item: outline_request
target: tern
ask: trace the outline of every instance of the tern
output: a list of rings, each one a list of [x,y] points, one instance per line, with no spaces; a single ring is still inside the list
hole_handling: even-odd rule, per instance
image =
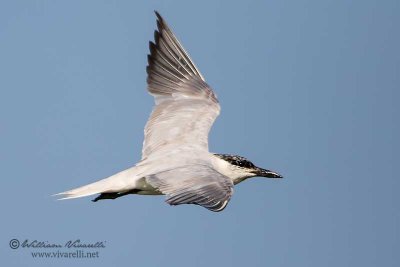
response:
[[[108,199],[115,199],[129,194],[148,195],[166,195],[166,202],[171,205],[190,204],[199,205],[215,212],[222,211],[227,205],[233,193],[233,186],[251,177],[283,178],[276,172],[258,167],[244,157],[235,155],[211,153],[208,148],[208,135],[211,127],[220,112],[220,107],[217,97],[172,31],[159,13],[155,11],[157,18],[157,29],[154,33],[154,42],[149,42],[150,53],[148,57],[147,76],[147,88],[149,92],[155,99],[155,105],[144,130],[144,139],[141,159],[135,166],[99,181],[74,189],[57,194],[62,199],[70,199],[99,194],[93,201]]]

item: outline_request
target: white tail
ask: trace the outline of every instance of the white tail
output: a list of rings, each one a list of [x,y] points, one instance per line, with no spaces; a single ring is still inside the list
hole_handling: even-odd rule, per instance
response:
[[[70,199],[88,196],[95,194],[103,193],[120,192],[124,192],[135,188],[135,182],[137,177],[138,176],[134,174],[137,173],[137,168],[133,167],[101,180],[84,186],[67,191],[53,195],[54,196],[61,196],[60,200]]]

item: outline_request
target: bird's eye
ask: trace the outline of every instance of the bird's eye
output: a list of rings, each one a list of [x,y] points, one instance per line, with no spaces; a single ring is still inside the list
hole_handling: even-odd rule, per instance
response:
[[[251,168],[255,166],[251,163],[252,162],[246,161],[244,165],[245,165],[246,168]]]
[[[240,167],[248,168],[252,168],[254,166],[251,162],[247,161],[236,161],[236,164],[234,164]]]

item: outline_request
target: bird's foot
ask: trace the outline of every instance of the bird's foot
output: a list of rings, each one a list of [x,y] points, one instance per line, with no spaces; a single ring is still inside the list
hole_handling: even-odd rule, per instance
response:
[[[130,194],[134,194],[138,192],[140,190],[135,189],[122,193],[114,192],[116,193],[102,193],[94,199],[91,201],[96,202],[99,200],[108,199],[114,199]]]
[[[119,193],[102,193],[94,199],[91,201],[96,202],[99,200],[108,199],[115,199],[119,197]]]

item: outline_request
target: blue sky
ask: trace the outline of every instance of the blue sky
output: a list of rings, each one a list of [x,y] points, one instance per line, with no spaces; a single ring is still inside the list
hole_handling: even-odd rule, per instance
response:
[[[33,1],[1,1],[0,6],[0,155],[2,199],[1,258],[6,266],[65,266],[75,264],[94,266],[380,266],[398,266],[400,259],[398,252],[400,246],[398,177],[399,155],[400,40],[398,31],[400,4],[396,1],[211,1]],[[228,207],[220,214],[192,205],[169,207],[162,197],[129,196],[117,200],[92,203],[89,198],[59,202],[49,195],[101,179],[131,166],[140,160],[144,126],[154,101],[146,92],[146,57],[155,26],[155,8],[164,16],[219,97],[222,111],[210,134],[210,148],[213,152],[238,154],[249,158],[256,164],[282,173],[286,178],[279,181],[255,178],[239,185]],[[11,249],[8,242],[14,238],[61,243],[78,238],[85,242],[105,241],[106,247],[100,250],[99,259],[33,259],[31,253],[40,249]]]

